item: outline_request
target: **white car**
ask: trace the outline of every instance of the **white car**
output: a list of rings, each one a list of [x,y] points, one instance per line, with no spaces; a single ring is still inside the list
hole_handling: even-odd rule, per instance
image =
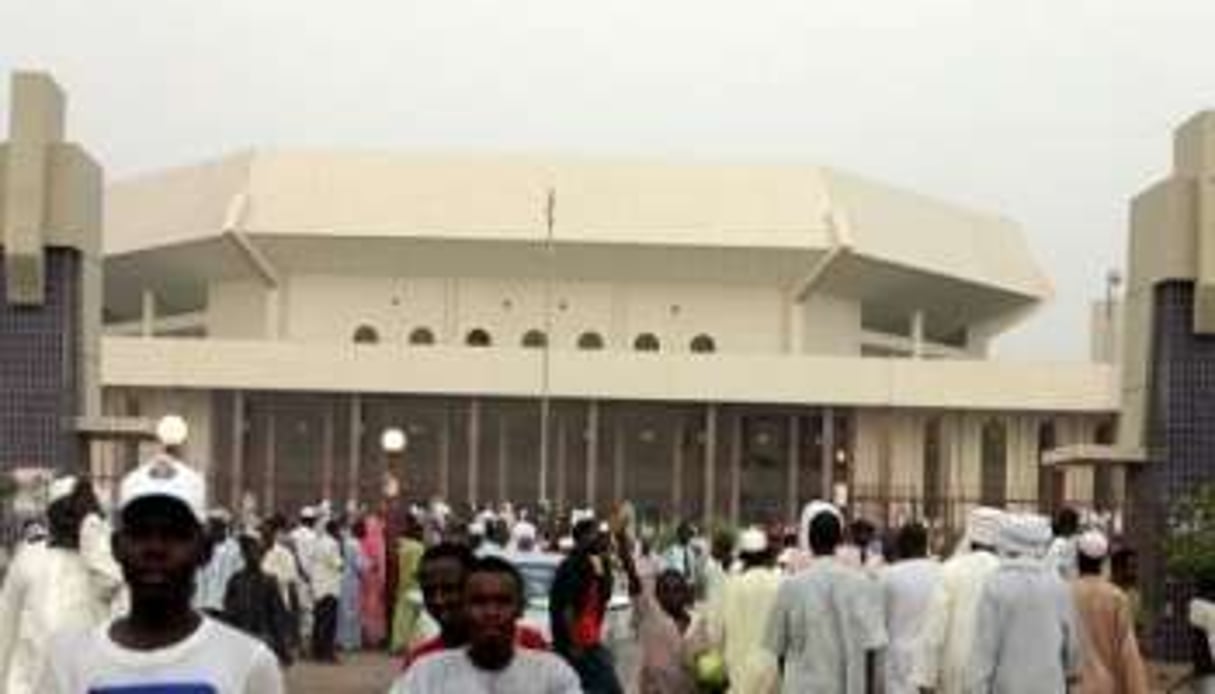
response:
[[[565,559],[565,555],[545,553],[515,553],[504,557],[518,569],[523,577],[525,586],[525,608],[521,623],[540,632],[551,642],[551,628],[549,610],[549,596],[558,566]],[[616,586],[609,601],[604,624],[604,643],[610,648],[616,643],[630,640],[633,636],[630,598]]]

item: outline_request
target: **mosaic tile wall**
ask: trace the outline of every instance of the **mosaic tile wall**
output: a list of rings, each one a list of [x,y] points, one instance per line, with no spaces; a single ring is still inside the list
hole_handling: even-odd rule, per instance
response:
[[[45,305],[37,307],[10,306],[5,295],[4,265],[0,262],[0,469],[28,466],[74,468],[79,460],[80,448],[71,430],[71,421],[80,408],[78,377],[80,358],[81,297],[80,293],[81,255],[77,250],[54,248],[46,251],[47,292]]]
[[[1140,576],[1149,604],[1157,605],[1164,615],[1151,636],[1155,652],[1175,658],[1188,658],[1194,641],[1184,620],[1191,586],[1165,576],[1164,558],[1159,538],[1166,536],[1168,509],[1173,501],[1205,483],[1215,482],[1215,336],[1196,335],[1192,333],[1194,284],[1188,281],[1167,281],[1155,287],[1150,409],[1147,436],[1149,461],[1133,483],[1137,491],[1132,526],[1141,555]]]

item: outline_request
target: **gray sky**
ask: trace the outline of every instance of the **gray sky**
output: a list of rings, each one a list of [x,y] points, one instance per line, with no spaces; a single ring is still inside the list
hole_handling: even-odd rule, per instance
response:
[[[998,345],[1000,354],[1018,358],[1082,359],[1087,353],[1087,303],[1102,292],[1105,269],[1124,264],[1126,199],[1169,168],[1170,130],[1192,111],[1215,104],[1215,3],[1208,0],[448,0],[156,0],[0,0],[0,73],[19,67],[52,70],[72,96],[71,135],[97,153],[112,175],[182,164],[253,144],[475,151],[528,151],[656,157],[823,163],[1013,217],[1023,224],[1034,251],[1056,284],[1056,299]]]

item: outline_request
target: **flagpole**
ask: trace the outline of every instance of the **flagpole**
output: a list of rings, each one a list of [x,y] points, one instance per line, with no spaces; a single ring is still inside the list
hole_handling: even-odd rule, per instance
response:
[[[555,249],[553,236],[556,198],[555,190],[551,188],[547,190],[545,213],[546,222],[545,253],[544,258],[545,268],[543,308],[544,340],[542,351],[541,375],[540,426],[539,501],[547,506],[550,453],[549,431],[551,406],[550,397],[550,379],[552,332],[553,322],[552,307]]]

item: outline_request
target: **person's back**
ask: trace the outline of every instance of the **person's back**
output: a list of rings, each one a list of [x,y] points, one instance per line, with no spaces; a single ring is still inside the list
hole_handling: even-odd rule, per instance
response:
[[[96,599],[92,586],[89,569],[79,552],[38,544],[23,546],[13,561],[0,594],[0,675],[1,691],[17,694],[34,691],[51,637],[61,631],[86,629],[102,622],[107,618],[107,604]]]
[[[282,663],[290,662],[288,612],[283,602],[277,581],[257,567],[247,567],[230,578],[224,601],[224,622],[259,640],[272,649]]]
[[[880,624],[880,607],[871,581],[858,570],[846,566],[831,558],[814,559],[807,569],[782,584],[775,600],[764,643],[772,654],[784,660],[782,692],[833,692],[852,694],[864,691],[866,652],[884,646],[885,637]]]
[[[921,688],[938,690],[944,694],[961,694],[975,631],[976,612],[983,587],[987,579],[999,566],[999,560],[992,552],[979,550],[954,557],[942,564],[939,582],[927,608],[913,667],[912,680]]]
[[[1078,640],[1070,594],[1066,585],[1051,566],[1036,558],[1005,558],[983,586],[976,615],[975,643],[967,674],[970,690],[997,694],[1045,694],[1066,692],[1068,679],[1078,666]]]
[[[917,690],[911,680],[915,649],[923,620],[940,579],[941,567],[937,561],[923,557],[896,562],[886,567],[882,576],[886,623],[890,644],[886,656],[887,694],[916,694]]]
[[[763,647],[765,630],[783,580],[782,573],[776,569],[765,567],[754,567],[727,578],[721,590],[719,605],[722,634],[722,651],[734,690],[752,692],[751,683],[766,681],[772,664],[771,655]]]
[[[1079,627],[1083,632],[1085,648],[1084,659],[1078,691],[1082,694],[1147,694],[1146,670],[1137,643],[1133,613],[1129,600],[1120,589],[1101,575],[1109,550],[1108,538],[1099,531],[1090,529],[1076,540],[1078,578],[1071,582],[1070,587]]]

